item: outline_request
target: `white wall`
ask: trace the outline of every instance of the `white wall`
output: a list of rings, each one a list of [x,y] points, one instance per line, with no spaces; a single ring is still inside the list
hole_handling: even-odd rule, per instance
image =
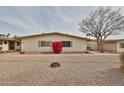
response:
[[[8,51],[9,46],[8,45],[8,40],[6,45],[5,43],[4,45],[4,41],[2,41],[2,45],[0,45],[1,48],[2,46],[2,50],[0,51]]]
[[[124,41],[118,41],[117,44],[117,52],[124,52],[124,48],[120,48],[120,43],[124,43]]]
[[[76,38],[67,36],[59,35],[46,35],[44,36],[40,36],[27,38],[23,38],[21,41],[21,51],[24,52],[53,52],[52,47],[38,47],[38,41],[58,41],[56,40],[65,41],[72,41],[72,47],[63,47],[63,52],[72,52],[76,51],[77,52],[81,52],[86,51],[86,40]]]
[[[17,46],[17,42],[19,41],[16,41],[15,44],[15,50],[20,50],[21,49],[21,45],[19,46]]]
[[[97,45],[96,41],[90,41],[88,42],[87,43],[87,47],[90,47],[92,51],[93,50],[97,50]]]
[[[113,52],[117,52],[117,43],[115,42],[105,42],[104,45],[104,50],[106,51]]]

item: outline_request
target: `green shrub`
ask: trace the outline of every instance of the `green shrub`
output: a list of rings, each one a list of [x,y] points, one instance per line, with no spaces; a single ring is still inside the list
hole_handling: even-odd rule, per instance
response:
[[[124,62],[124,52],[120,54],[120,61],[123,62]]]

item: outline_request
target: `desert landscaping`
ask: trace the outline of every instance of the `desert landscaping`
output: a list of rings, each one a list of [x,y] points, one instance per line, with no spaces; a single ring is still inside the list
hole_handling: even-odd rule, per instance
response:
[[[21,54],[17,52],[13,53],[4,53],[0,54],[0,85],[47,85],[49,86],[52,85],[78,85],[124,85],[124,69],[120,68],[119,54]],[[50,65],[50,64],[54,62],[58,62],[60,63],[60,67],[55,68],[51,68]]]

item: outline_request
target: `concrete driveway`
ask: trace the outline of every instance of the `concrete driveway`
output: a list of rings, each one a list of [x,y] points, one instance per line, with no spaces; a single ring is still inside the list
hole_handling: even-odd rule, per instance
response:
[[[21,55],[17,53],[8,53],[6,54],[1,54],[0,57],[0,85],[124,85],[124,70],[119,68],[120,63],[119,60],[118,54],[105,54],[101,55],[95,54],[57,54],[59,55],[53,54],[23,54]],[[53,62],[60,62],[61,66],[62,67],[54,68],[50,68],[50,66],[49,65]]]

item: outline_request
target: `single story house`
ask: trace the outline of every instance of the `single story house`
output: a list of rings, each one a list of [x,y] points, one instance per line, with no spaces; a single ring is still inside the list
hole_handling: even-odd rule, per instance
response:
[[[47,52],[53,52],[52,46],[52,42],[57,41],[61,41],[63,45],[63,49],[62,52],[85,52],[86,50],[86,46],[87,40],[90,40],[86,38],[73,35],[66,34],[55,32],[52,33],[47,33],[39,34],[35,35],[25,36],[20,37],[21,41],[21,52],[42,52],[40,53]]]
[[[72,53],[74,52],[78,53],[85,52],[88,50],[97,50],[97,44],[95,40],[90,39],[83,37],[81,37],[73,35],[66,34],[55,32],[51,33],[46,33],[34,35],[24,36],[16,38],[13,38],[7,37],[4,35],[0,34],[0,51],[10,51],[21,50],[21,52],[38,52],[42,53],[47,52],[53,52],[52,46],[52,42],[57,41],[61,41],[63,45],[63,49],[62,52],[68,52]],[[124,39],[117,39],[113,40],[105,40],[104,43],[103,49],[104,51],[115,52],[124,52]]]
[[[4,35],[0,34],[0,51],[5,51],[3,52],[10,51],[14,51],[12,50],[16,51],[14,50],[20,50],[21,47],[19,46],[21,45],[19,40],[13,38],[7,37]]]
[[[124,39],[118,39],[114,40],[105,40],[104,45],[104,49],[105,51],[116,52],[124,52]]]
[[[109,40],[105,40],[103,45],[103,49],[104,51],[113,52],[119,52],[117,53],[121,52],[124,52],[124,39],[117,39],[113,40],[111,39]],[[97,50],[97,44],[95,40],[89,40],[87,43],[87,50]]]

